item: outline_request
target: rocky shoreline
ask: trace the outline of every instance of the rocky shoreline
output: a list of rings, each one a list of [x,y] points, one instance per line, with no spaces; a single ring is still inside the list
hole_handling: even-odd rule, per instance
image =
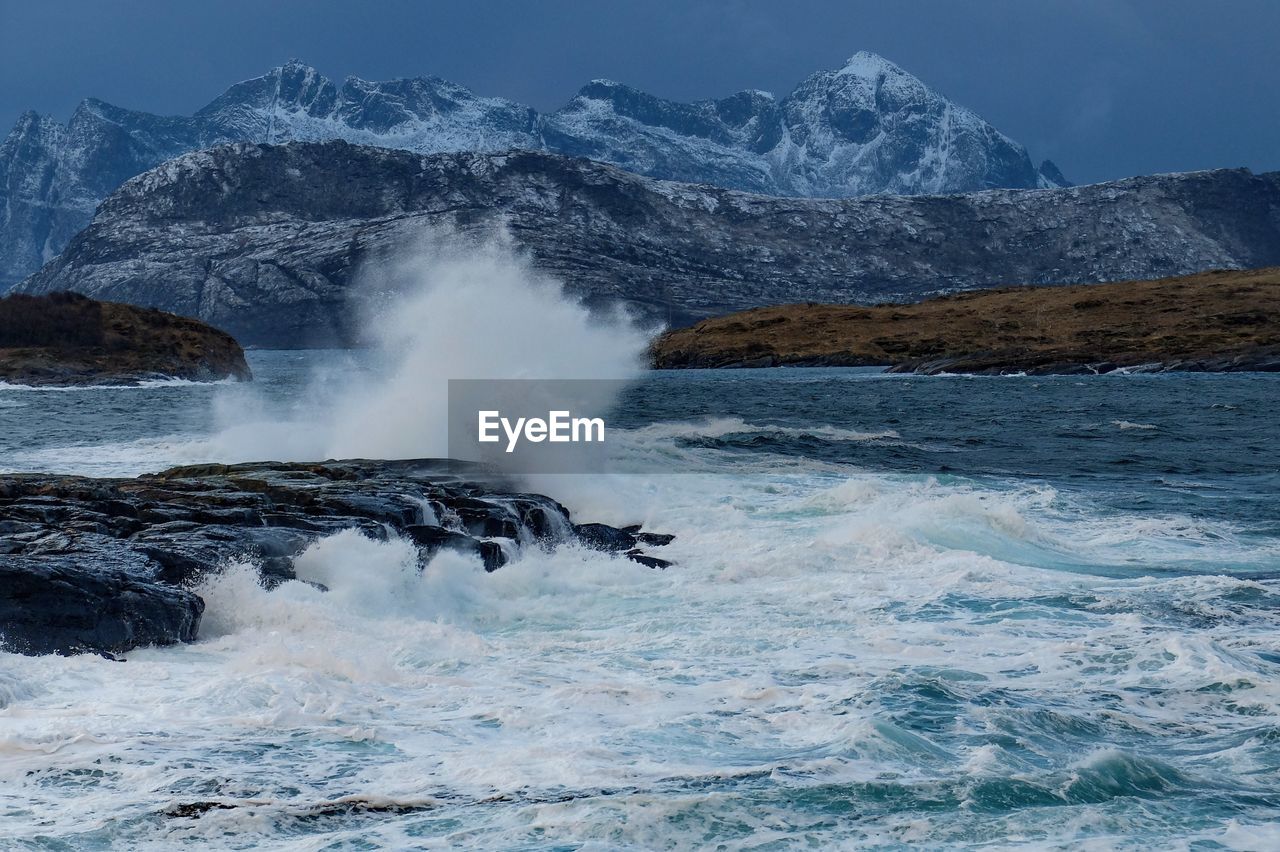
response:
[[[199,321],[153,309],[128,304],[98,301],[73,292],[58,292],[43,296],[13,295],[0,299],[0,382],[32,386],[67,386],[136,385],[150,380],[183,379],[195,381],[250,380],[252,376],[240,344],[228,334]]]
[[[1243,271],[1225,270],[1167,279],[1086,285],[1012,288],[956,294],[907,305],[784,305],[730,314],[669,332],[654,342],[650,357],[656,368],[696,368],[848,366],[882,366],[899,373],[987,375],[1021,373],[1033,375],[1184,371],[1209,372],[1280,371],[1280,267]]]
[[[42,474],[3,474],[0,482],[0,648],[26,654],[91,652],[111,656],[139,647],[197,640],[204,603],[192,586],[234,560],[251,560],[268,588],[295,579],[293,559],[320,537],[353,528],[378,541],[398,536],[417,545],[422,565],[443,548],[472,555],[487,572],[499,569],[525,548],[577,543],[624,556],[652,568],[664,568],[672,563],[646,554],[642,547],[666,545],[673,537],[591,523],[576,525],[563,505],[542,495],[515,492],[474,465],[444,460],[373,461],[353,460],[310,464],[260,463],[188,466],[131,479],[91,478]]]

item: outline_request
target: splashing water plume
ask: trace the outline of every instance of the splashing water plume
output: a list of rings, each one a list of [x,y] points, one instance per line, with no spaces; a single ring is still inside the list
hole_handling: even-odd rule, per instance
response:
[[[447,455],[448,382],[452,379],[629,379],[638,376],[649,336],[620,311],[601,316],[566,295],[560,282],[535,270],[504,235],[490,235],[480,242],[453,234],[432,232],[407,249],[367,265],[354,288],[361,311],[362,338],[371,345],[373,370],[345,380],[317,377],[309,396],[319,410],[293,413],[286,419],[266,417],[261,401],[242,393],[218,415],[226,426],[214,440],[214,453],[219,460],[434,457]]]

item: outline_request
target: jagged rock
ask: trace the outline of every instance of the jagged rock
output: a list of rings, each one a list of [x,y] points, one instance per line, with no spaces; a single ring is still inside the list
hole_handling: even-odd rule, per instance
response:
[[[607,161],[647,175],[784,195],[850,196],[886,192],[919,193],[956,192],[989,188],[1067,185],[1051,162],[1035,170],[1025,150],[965,108],[955,105],[897,66],[871,53],[859,52],[839,70],[815,73],[782,100],[757,90],[689,104],[663,100],[609,80],[591,81],[562,110],[546,115],[509,100],[479,96],[439,77],[372,82],[350,77],[339,86],[295,60],[260,77],[237,84],[191,117],[163,117],[116,107],[92,98],[81,103],[66,126],[31,111],[23,115],[0,146],[0,293],[56,255],[90,219],[97,204],[125,180],[180,154],[228,142],[345,141],[424,153],[456,151],[546,150]]]
[[[637,543],[652,546],[664,546],[669,544],[674,540],[675,536],[671,534],[666,534],[638,532],[634,535]]]
[[[480,557],[487,573],[494,571],[508,562],[508,557],[497,542],[479,540],[466,533],[430,525],[410,525],[402,531],[419,547],[424,559],[429,559],[444,548],[467,554],[474,554]],[[514,535],[506,537],[514,539]]]
[[[399,535],[419,546],[423,564],[444,547],[477,556],[486,571],[498,570],[522,546],[553,546],[578,540],[595,548],[604,532],[626,538],[629,558],[655,568],[669,565],[633,549],[642,536],[594,524],[574,527],[564,506],[542,495],[516,493],[475,466],[442,460],[263,463],[188,466],[134,479],[96,479],[38,474],[0,474],[0,647],[23,653],[120,653],[141,645],[193,641],[197,636],[203,603],[189,586],[235,559],[256,563],[268,588],[295,579],[292,560],[322,535],[353,528],[379,540]],[[665,545],[672,537],[652,534],[645,544]],[[424,505],[429,506],[439,522],[429,524]]]
[[[27,654],[96,652],[110,655],[139,646],[194,640],[205,604],[195,593],[154,580],[141,563],[111,564],[99,546],[87,546],[83,552],[63,553],[8,554],[0,563],[0,648]]]
[[[600,550],[616,552],[625,552],[633,549],[637,542],[635,534],[600,523],[575,525],[574,531],[582,541],[590,546]]]
[[[644,178],[598,163],[538,153],[420,155],[330,142],[270,146],[239,144],[183,156],[126,183],[102,205],[94,221],[60,256],[17,288],[34,294],[64,289],[193,315],[230,332],[246,345],[301,346],[355,342],[356,312],[347,297],[356,270],[412,243],[434,226],[470,234],[505,227],[539,267],[556,275],[589,304],[626,303],[654,318],[676,326],[733,310],[793,302],[873,303],[914,300],[938,293],[1010,283],[1084,283],[1185,274],[1212,268],[1251,268],[1280,264],[1280,172],[1256,176],[1243,169],[1156,176],[1067,189],[994,191],[943,197],[878,197],[840,200],[782,199]]]
[[[647,555],[639,551],[627,551],[624,555],[631,560],[650,568],[664,570],[674,564],[671,561]]]
[[[589,523],[574,526],[573,530],[578,539],[588,546],[606,552],[621,553],[629,559],[647,567],[664,569],[675,563],[647,555],[636,545],[663,546],[671,543],[675,537],[669,534],[642,533],[639,525],[617,528],[601,523]]]

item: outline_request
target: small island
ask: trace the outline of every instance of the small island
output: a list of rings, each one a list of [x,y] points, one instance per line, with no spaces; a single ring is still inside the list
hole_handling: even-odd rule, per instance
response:
[[[252,376],[240,344],[228,334],[196,320],[149,308],[94,300],[80,294],[63,292],[40,296],[16,294],[0,299],[0,382],[38,386],[134,385],[147,380],[174,378],[197,381],[250,380]]]
[[[884,366],[895,372],[985,374],[1088,374],[1118,371],[1280,371],[1280,267],[1242,271],[1214,271],[1172,278],[1083,285],[1019,287],[962,292],[911,304],[854,305],[792,304],[741,311],[667,332],[654,342],[650,355],[655,368],[709,368],[799,366]]]

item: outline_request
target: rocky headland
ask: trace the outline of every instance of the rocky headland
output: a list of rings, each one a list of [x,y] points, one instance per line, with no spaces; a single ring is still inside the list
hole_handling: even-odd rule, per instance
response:
[[[1079,286],[1013,288],[955,294],[908,305],[795,304],[755,309],[731,314],[665,333],[652,347],[652,362],[658,368],[770,367],[777,366],[886,366],[897,372],[991,374],[1025,372],[1031,374],[1103,373],[1121,369],[1153,371],[1280,371],[1280,267],[1245,271],[1218,271],[1154,281],[1130,281]]]
[[[252,377],[241,346],[230,335],[197,320],[132,305],[97,301],[75,293],[59,292],[43,296],[13,295],[0,299],[0,382],[37,386],[128,385],[154,379],[177,378],[199,381],[213,381],[230,378],[247,381]]]
[[[261,463],[189,466],[131,479],[100,479],[39,474],[0,474],[0,648],[27,654],[94,652],[111,656],[141,646],[193,641],[198,637],[204,603],[193,587],[202,577],[238,559],[256,564],[267,587],[295,580],[293,559],[320,537],[352,528],[380,541],[396,535],[417,545],[421,564],[446,547],[472,556],[488,571],[497,570],[526,547],[550,547],[575,542],[661,569],[671,563],[644,553],[642,547],[667,545],[673,537],[591,523],[574,524],[566,508],[546,496],[516,492],[475,466],[445,460],[353,461],[306,464]]]
[[[183,155],[127,182],[101,205],[93,221],[62,253],[17,287],[28,294],[72,290],[94,297],[158,307],[226,329],[245,345],[287,347],[349,345],[359,329],[351,298],[362,273],[440,229],[478,239],[504,229],[538,269],[562,279],[570,293],[591,305],[626,305],[648,318],[676,327],[735,310],[804,301],[843,303],[910,302],[942,293],[1004,285],[1090,283],[1280,265],[1280,173],[1256,175],[1242,169],[1142,177],[1083,187],[985,191],[965,195],[815,199],[769,197],[709,186],[656,180],[587,160],[534,152],[426,154],[328,142],[279,145],[237,144]]]

